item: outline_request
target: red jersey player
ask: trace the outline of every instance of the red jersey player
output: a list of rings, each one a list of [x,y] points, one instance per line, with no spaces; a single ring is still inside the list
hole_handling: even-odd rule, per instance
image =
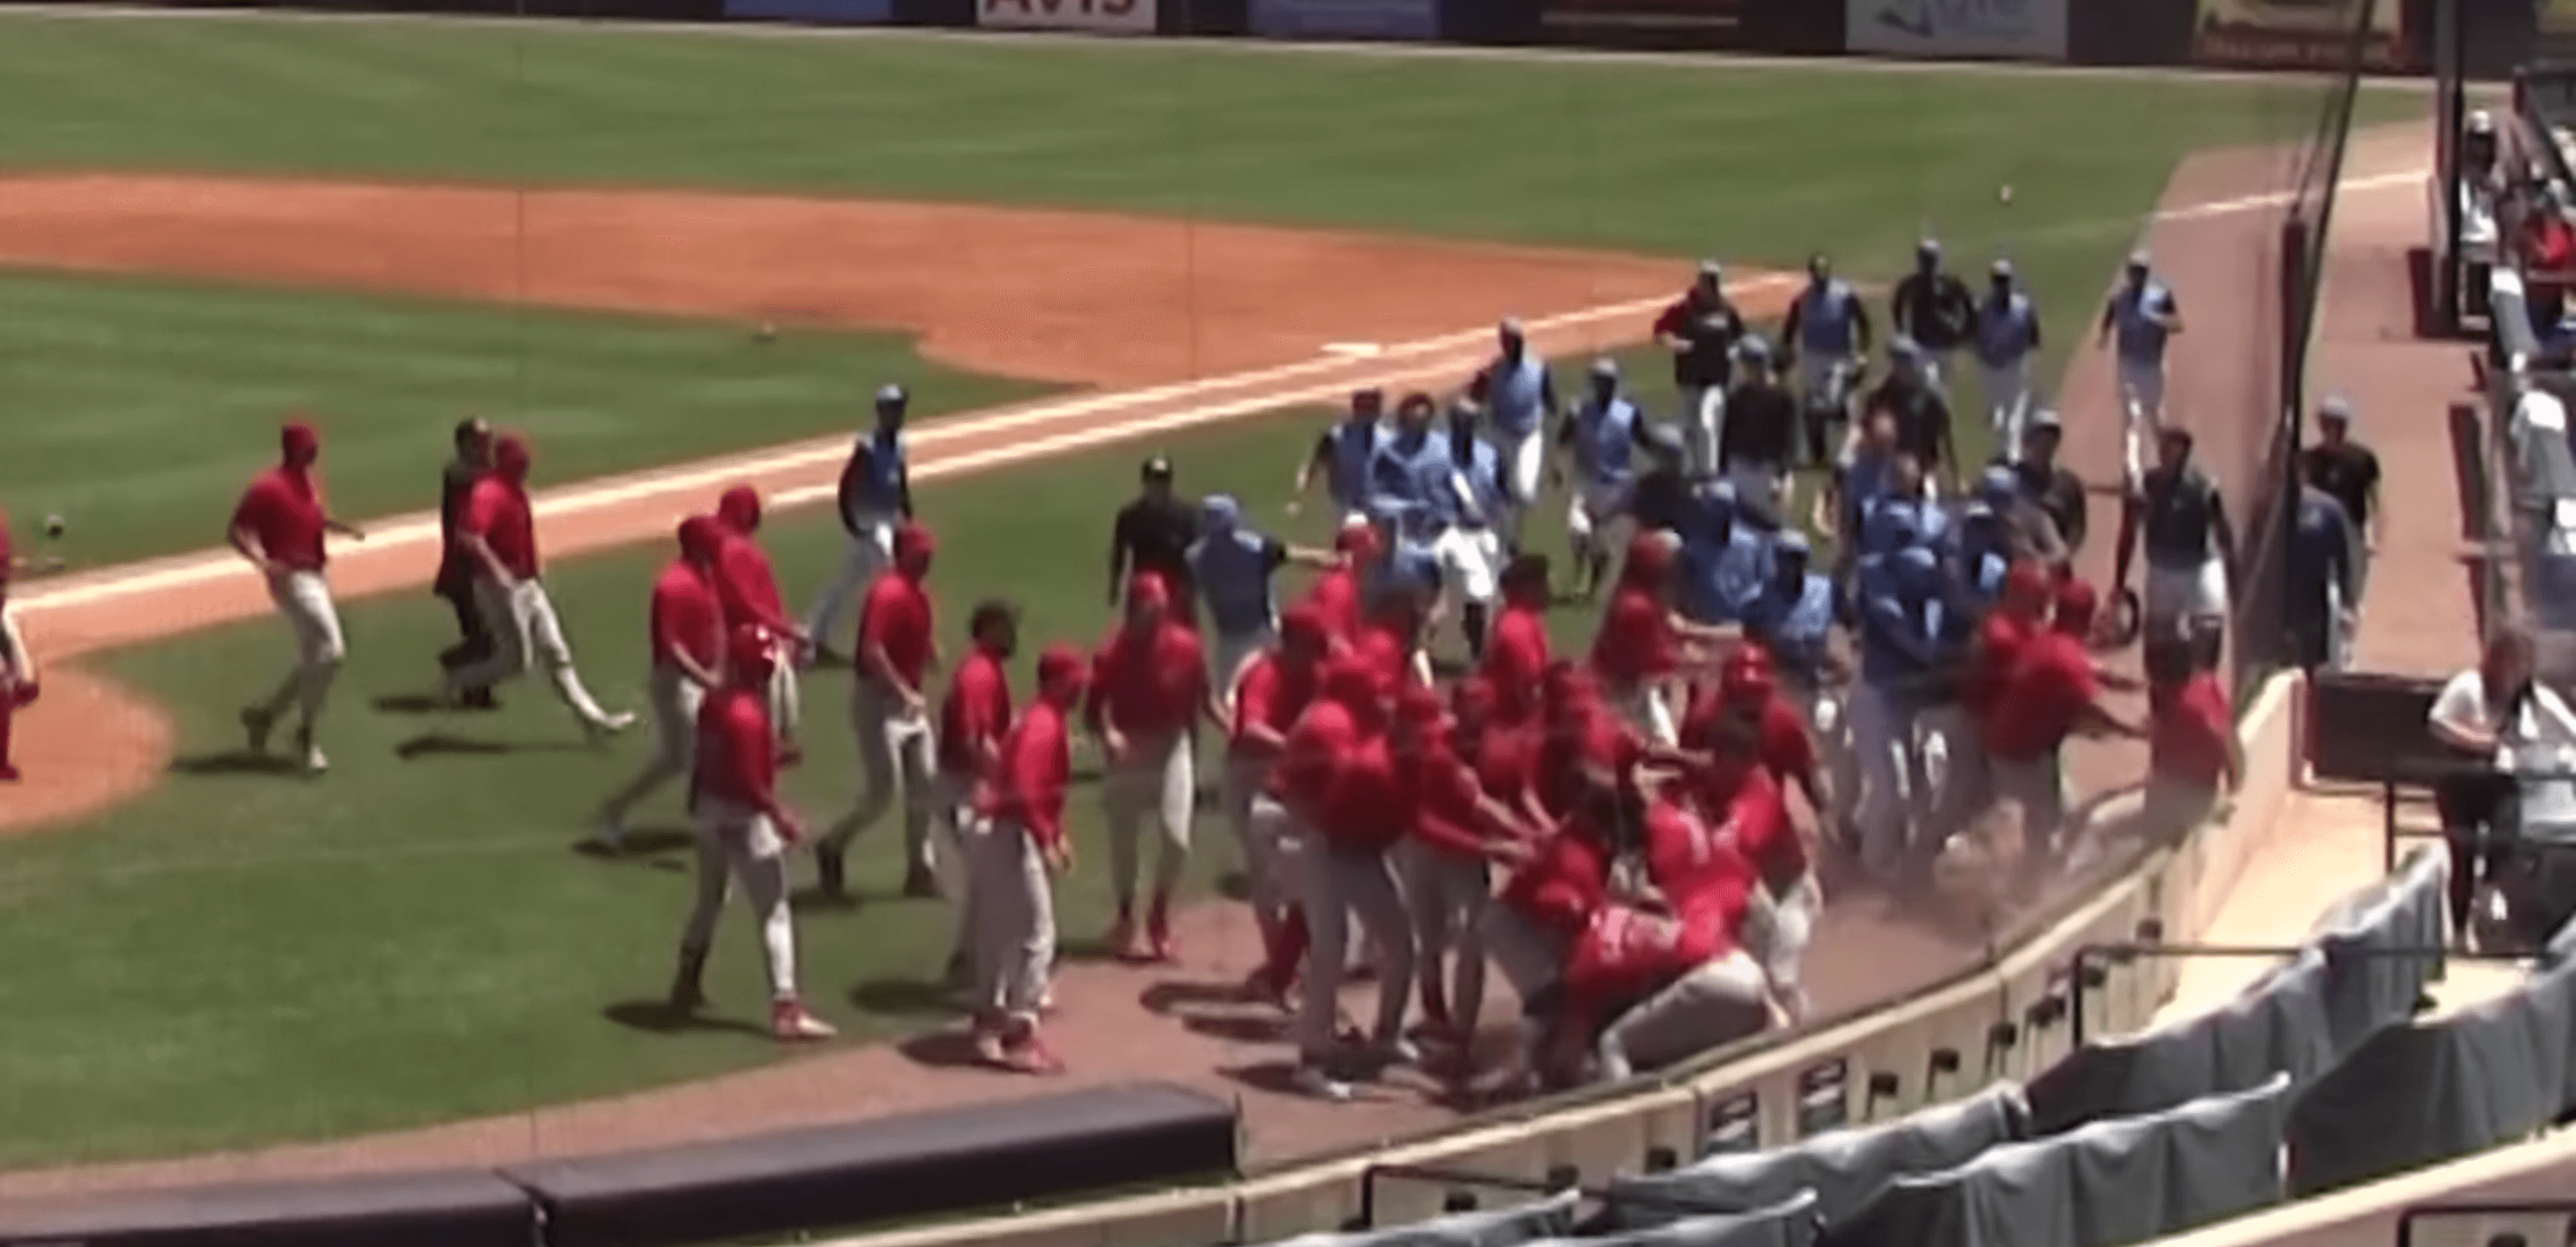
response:
[[[700,845],[696,901],[684,930],[670,1001],[676,1011],[691,1012],[703,1004],[702,974],[729,881],[737,879],[759,925],[771,992],[771,1032],[780,1041],[822,1040],[837,1032],[803,1007],[798,987],[793,913],[788,905],[785,850],[803,835],[802,823],[778,796],[774,727],[769,720],[767,691],[774,651],[770,636],[756,628],[743,628],[729,636],[726,681],[708,695],[700,712],[690,804]]]
[[[1057,949],[1052,880],[1071,870],[1075,855],[1063,824],[1066,791],[1070,781],[1070,716],[1080,701],[1089,665],[1073,647],[1053,644],[1039,657],[1038,695],[1002,740],[996,764],[977,791],[973,803],[984,828],[977,837],[976,915],[980,932],[977,966],[977,1045],[981,1055],[1006,1066],[1038,1074],[1059,1071],[1061,1064],[1040,1041],[1037,1033]]]

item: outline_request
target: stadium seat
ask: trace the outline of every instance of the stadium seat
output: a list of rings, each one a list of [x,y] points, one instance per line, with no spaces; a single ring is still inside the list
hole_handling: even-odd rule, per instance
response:
[[[1817,1215],[1828,1225],[1857,1211],[1897,1176],[1947,1170],[1998,1144],[2026,1136],[2027,1112],[2020,1088],[2007,1083],[1967,1101],[1923,1112],[1891,1124],[1832,1132],[1784,1150],[1716,1157],[1667,1173],[1613,1183],[1607,1194],[1615,1220],[1624,1228],[1650,1227],[1696,1213],[1740,1213],[1773,1207],[1809,1192],[1817,1199]]]

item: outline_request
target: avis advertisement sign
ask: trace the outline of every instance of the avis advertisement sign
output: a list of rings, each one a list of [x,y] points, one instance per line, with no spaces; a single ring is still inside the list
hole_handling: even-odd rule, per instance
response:
[[[1909,57],[1965,57],[2064,60],[2068,53],[2068,0],[1846,0],[1846,43],[1850,51]]]
[[[2220,65],[2335,68],[2344,64],[2357,28],[2365,24],[2361,57],[2364,67],[2386,70],[2407,69],[2411,52],[2404,32],[2401,0],[2199,0],[2194,49],[2195,60]]]
[[[1151,34],[1157,29],[1157,0],[977,0],[979,26],[1004,29],[1096,31]]]

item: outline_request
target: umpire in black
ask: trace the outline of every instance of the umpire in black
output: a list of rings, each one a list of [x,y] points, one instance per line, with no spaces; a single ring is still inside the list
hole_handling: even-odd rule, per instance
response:
[[[494,642],[476,604],[473,588],[473,558],[459,547],[458,532],[472,486],[490,469],[492,438],[489,424],[478,416],[459,421],[453,433],[454,456],[443,469],[441,491],[442,554],[433,591],[452,608],[461,640],[438,655],[442,669],[451,672],[479,663],[491,654]],[[473,709],[493,709],[497,704],[489,687],[466,692],[462,704]]]

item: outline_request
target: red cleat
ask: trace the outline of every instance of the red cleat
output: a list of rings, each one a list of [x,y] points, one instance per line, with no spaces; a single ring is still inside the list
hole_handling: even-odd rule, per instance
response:
[[[19,782],[22,778],[22,772],[12,764],[0,764],[0,782]]]
[[[774,1038],[781,1042],[807,1042],[832,1038],[838,1033],[836,1028],[812,1015],[798,1000],[783,1000],[774,1003],[771,1020],[771,1031]]]
[[[1014,1071],[1035,1076],[1052,1076],[1064,1074],[1067,1066],[1039,1039],[1032,1035],[1010,1049],[1006,1054],[1006,1065]]]

